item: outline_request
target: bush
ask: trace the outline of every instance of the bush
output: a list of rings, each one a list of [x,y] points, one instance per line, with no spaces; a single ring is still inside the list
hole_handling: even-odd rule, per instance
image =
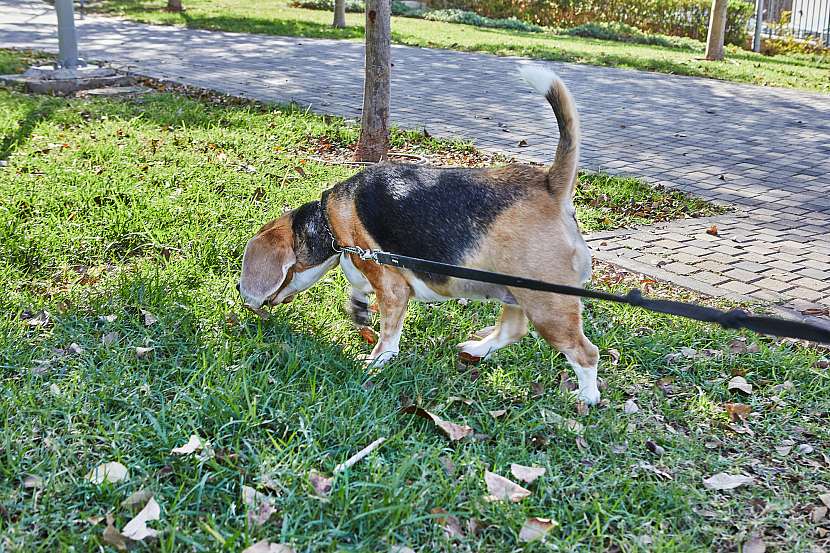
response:
[[[293,7],[320,10],[334,11],[334,0],[292,0],[290,4]],[[365,8],[363,0],[345,0],[345,6],[346,12],[357,13],[363,12]]]
[[[814,41],[800,40],[790,36],[785,37],[763,38],[762,43],[761,52],[766,55],[777,55],[784,54],[822,57],[830,61],[830,48],[825,46],[819,41]],[[751,39],[748,43],[748,47],[751,47]]]
[[[685,37],[679,37],[657,34],[648,34],[635,27],[622,23],[587,23],[564,31],[563,34],[584,37],[633,43],[655,45],[672,48],[695,50],[700,50],[704,49],[704,43]]]
[[[528,32],[540,32],[544,30],[541,26],[524,22],[519,20],[514,17],[499,19],[495,19],[483,16],[471,11],[456,9],[440,9],[427,12],[423,15],[424,19],[444,22],[466,24],[481,27],[497,28],[514,30]]]
[[[334,7],[334,0],[291,0],[290,7],[320,10],[333,11]],[[415,17],[422,17],[424,10],[411,8],[399,0],[393,0],[391,6],[392,15],[398,16]],[[346,12],[357,13],[361,13],[365,11],[365,4],[363,0],[346,0]]]
[[[648,33],[683,36],[699,40],[706,40],[711,1],[707,0],[427,0],[430,7],[437,9],[455,8],[475,11],[481,15],[493,18],[504,18],[515,17],[534,24],[552,27],[573,27],[593,22],[611,23],[618,22],[633,26]],[[740,0],[729,0],[726,34],[726,43],[743,44],[747,33],[747,24],[754,11],[753,4]]]

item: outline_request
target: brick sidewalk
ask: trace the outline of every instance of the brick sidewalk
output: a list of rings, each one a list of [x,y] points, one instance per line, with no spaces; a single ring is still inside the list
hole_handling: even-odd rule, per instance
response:
[[[547,63],[566,80],[580,105],[583,124],[583,164],[585,168],[639,177],[734,207],[736,211],[720,218],[688,220],[590,236],[599,258],[714,295],[784,302],[798,301],[830,305],[830,96],[807,92],[733,84],[720,81],[562,63]],[[361,112],[363,48],[359,42],[239,34],[137,24],[121,20],[89,17],[78,22],[83,54],[135,73],[267,101],[293,101],[318,111],[356,118]],[[526,160],[550,162],[557,139],[556,125],[548,107],[515,76],[516,58],[397,46],[393,47],[392,120],[402,127],[428,129],[432,135],[471,138],[481,148],[509,153]],[[0,47],[25,47],[56,51],[55,16],[46,4],[0,0]],[[717,237],[704,233],[713,223],[720,230]]]

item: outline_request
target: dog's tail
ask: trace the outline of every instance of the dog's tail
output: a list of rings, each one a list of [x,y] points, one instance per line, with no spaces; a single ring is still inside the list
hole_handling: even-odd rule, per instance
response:
[[[551,193],[557,196],[564,195],[568,198],[572,196],[576,181],[579,153],[580,131],[579,116],[575,102],[567,87],[557,74],[550,70],[537,65],[522,65],[519,70],[521,77],[526,81],[537,91],[545,96],[552,108],[559,127],[559,139],[554,162],[548,172],[547,185]]]

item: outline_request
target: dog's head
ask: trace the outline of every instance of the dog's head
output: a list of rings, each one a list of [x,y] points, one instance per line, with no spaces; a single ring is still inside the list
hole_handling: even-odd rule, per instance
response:
[[[247,307],[262,317],[268,316],[261,308],[266,305],[274,305],[290,302],[294,295],[312,286],[331,268],[337,263],[337,255],[332,246],[318,202],[311,202],[296,209],[267,224],[247,243],[243,258],[241,276],[237,287]]]

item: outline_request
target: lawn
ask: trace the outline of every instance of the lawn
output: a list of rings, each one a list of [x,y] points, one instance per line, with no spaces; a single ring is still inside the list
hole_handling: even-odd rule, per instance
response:
[[[531,33],[492,29],[394,16],[392,24],[393,42],[415,46],[487,52],[499,55],[514,55],[549,60],[563,61],[713,78],[738,82],[830,92],[830,57],[795,55],[769,57],[730,47],[725,62],[703,62],[703,43],[699,49],[672,48],[569,36],[555,33]],[[347,29],[331,28],[331,14],[325,11],[290,8],[285,0],[264,1],[234,0],[184,0],[186,11],[179,14],[164,12],[165,0],[97,0],[90,5],[94,11],[122,16],[139,21],[169,24],[182,24],[194,28],[308,37],[356,39],[363,36],[363,14],[346,14]]]
[[[261,539],[292,545],[298,551],[388,551],[397,544],[425,552],[449,550],[454,543],[472,551],[732,551],[755,535],[777,551],[805,551],[829,545],[819,496],[827,492],[830,394],[826,352],[592,301],[586,308],[586,334],[601,347],[605,404],[586,413],[571,398],[566,361],[533,335],[474,368],[459,365],[453,345],[494,320],[495,305],[458,302],[411,306],[399,358],[377,374],[368,374],[355,358],[369,349],[342,312],[347,286],[337,271],[263,322],[242,310],[234,288],[244,243],[263,222],[308,199],[355,169],[321,161],[323,151],[351,144],[356,131],[339,121],[294,110],[158,92],[127,99],[61,99],[0,91],[0,306],[0,549],[10,551],[94,550],[103,544],[107,513],[122,531],[134,513],[119,504],[137,490],[150,490],[160,507],[160,519],[149,524],[160,533],[149,550],[238,551]],[[512,479],[510,463],[546,468],[522,502],[488,502],[484,476],[486,469]],[[655,295],[693,300],[692,294],[598,265],[593,286],[610,291],[645,285]],[[396,133],[396,149],[443,158],[489,163],[469,148]],[[331,476],[335,466],[381,436],[387,441],[369,456],[338,475],[327,497],[319,497],[308,479],[313,470]],[[397,411],[411,402],[476,432],[454,443],[427,421]],[[260,527],[247,518],[243,485],[269,496],[275,510]],[[542,543],[521,544],[518,533],[528,517],[552,518],[557,524]],[[129,470],[129,479],[95,485],[84,477],[99,464],[117,460]],[[702,480],[720,472],[753,478],[730,492],[706,489]],[[612,187],[648,195],[662,193],[604,178],[592,185],[607,186],[609,207],[614,209]],[[191,454],[170,453],[194,434],[210,444]],[[731,422],[726,403],[747,405],[745,420]],[[736,374],[753,386],[750,394],[726,388]],[[0,70],[16,63],[13,54],[1,53]]]

